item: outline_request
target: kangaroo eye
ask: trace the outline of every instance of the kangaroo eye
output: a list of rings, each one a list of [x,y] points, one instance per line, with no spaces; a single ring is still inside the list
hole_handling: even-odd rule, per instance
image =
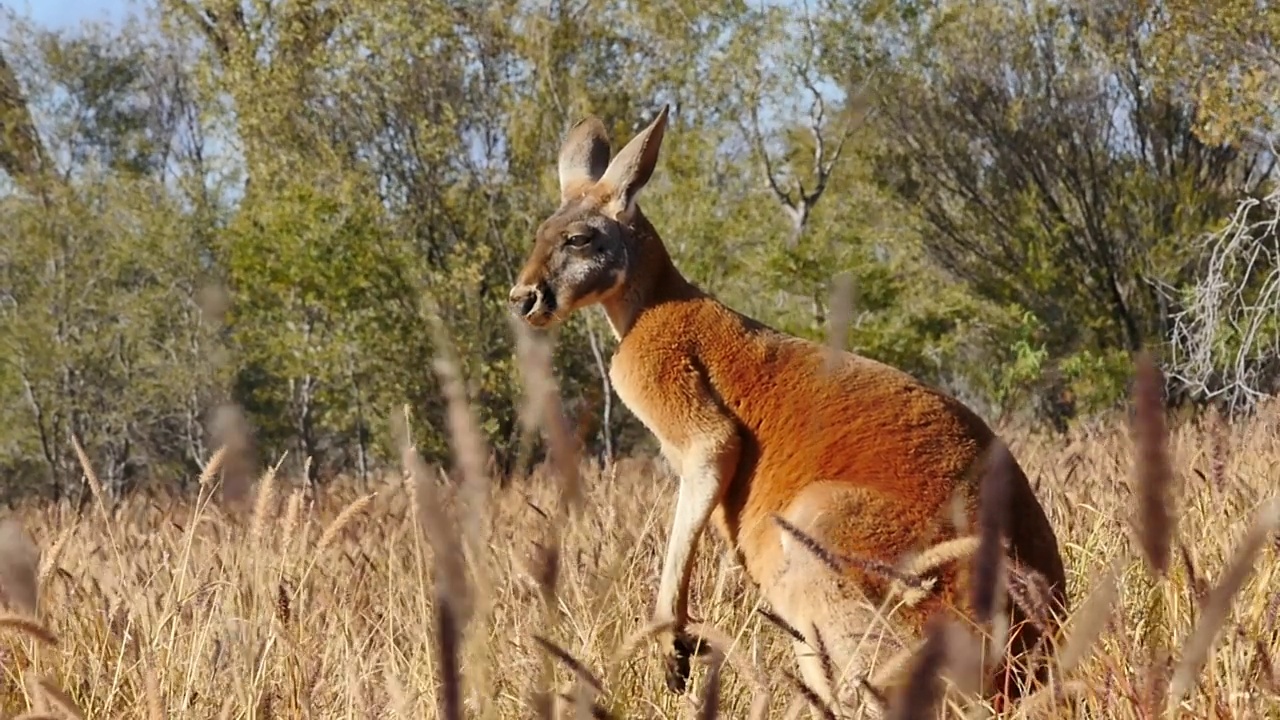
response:
[[[570,246],[570,247],[579,248],[585,247],[591,243],[592,239],[592,235],[587,233],[575,233],[566,238],[566,244]]]

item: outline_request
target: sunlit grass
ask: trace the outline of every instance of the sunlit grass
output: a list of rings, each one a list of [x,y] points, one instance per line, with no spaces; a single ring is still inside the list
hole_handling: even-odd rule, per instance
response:
[[[217,472],[205,473],[198,498],[140,494],[111,507],[101,495],[80,515],[72,503],[24,506],[11,513],[42,552],[38,561],[15,525],[6,526],[0,576],[9,613],[0,619],[0,711],[8,718],[25,712],[90,717],[441,717],[443,677],[447,676],[465,717],[529,718],[546,699],[545,672],[569,712],[577,688],[616,717],[695,717],[708,697],[709,663],[699,664],[686,697],[666,691],[659,649],[645,633],[673,502],[673,481],[659,463],[632,457],[606,469],[581,461],[582,503],[575,511],[550,465],[502,490],[482,491],[486,517],[469,527],[461,493],[404,447],[409,472],[390,474],[368,488],[340,480],[313,494],[297,479],[268,470],[241,510],[221,507]],[[1177,517],[1164,575],[1154,575],[1135,525],[1151,508],[1134,494],[1136,448],[1126,423],[1062,437],[1009,433],[1011,449],[1033,479],[1065,553],[1073,616],[1066,626],[1054,684],[1020,709],[1060,717],[1155,717],[1175,691],[1184,710],[1199,717],[1275,717],[1280,703],[1274,659],[1280,646],[1280,583],[1273,515],[1259,515],[1276,488],[1280,421],[1270,412],[1237,426],[1177,426],[1168,433],[1170,512]],[[717,653],[728,654],[715,686],[719,717],[748,717],[754,698],[780,718],[798,697],[789,637],[757,610],[758,595],[713,536],[703,547],[692,592],[695,615],[717,634]]]

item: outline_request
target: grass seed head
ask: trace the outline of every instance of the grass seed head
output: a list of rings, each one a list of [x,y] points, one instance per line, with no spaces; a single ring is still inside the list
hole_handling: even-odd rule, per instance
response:
[[[1137,492],[1139,539],[1150,570],[1155,576],[1163,576],[1168,572],[1171,553],[1171,542],[1175,533],[1176,517],[1173,511],[1171,494],[1173,473],[1169,459],[1168,436],[1164,413],[1164,378],[1151,355],[1143,351],[1137,358],[1133,396],[1134,412],[1134,440],[1136,447],[1135,473],[1137,481]]]

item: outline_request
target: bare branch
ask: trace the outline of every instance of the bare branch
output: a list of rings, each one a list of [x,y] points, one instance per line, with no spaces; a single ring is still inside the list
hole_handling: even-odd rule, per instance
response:
[[[820,87],[821,72],[814,62],[821,43],[806,3],[800,28],[800,48],[790,60],[783,63],[791,79],[808,97],[807,120],[803,123],[813,143],[811,166],[808,173],[785,171],[769,153],[764,129],[760,119],[763,82],[759,76],[759,70],[754,69],[751,87],[738,86],[742,95],[746,99],[747,111],[737,122],[763,169],[768,187],[779,201],[792,224],[791,244],[797,242],[803,233],[812,212],[828,187],[848,141],[860,124],[850,117],[834,121],[829,110],[829,100]],[[807,188],[804,178],[806,174],[812,177]]]
[[[783,189],[779,181],[767,148],[765,137],[759,117],[759,104],[753,92],[751,101],[747,102],[748,110],[749,124],[739,117],[738,123],[741,130],[748,140],[754,152],[762,164],[766,180],[771,190],[790,215],[794,216],[798,209],[789,191]]]
[[[1280,312],[1280,247],[1277,243],[1280,220],[1280,189],[1261,199],[1250,198],[1239,203],[1235,214],[1222,230],[1203,237],[1202,246],[1208,259],[1188,297],[1182,297],[1177,290],[1164,285],[1157,288],[1169,301],[1184,308],[1172,315],[1170,375],[1195,396],[1224,402],[1229,411],[1248,409],[1270,393],[1280,367],[1280,334],[1273,325]]]
[[[225,59],[231,48],[231,41],[226,31],[221,25],[219,16],[215,11],[203,8],[194,0],[174,0],[175,4],[200,30],[214,47],[220,57]],[[244,26],[243,12],[237,5],[232,14],[233,21],[238,21],[242,30]]]
[[[798,69],[797,73],[803,85],[813,98],[810,108],[810,131],[814,140],[813,172],[815,179],[815,184],[812,190],[804,194],[805,202],[810,206],[816,204],[825,191],[847,141],[856,129],[857,125],[850,121],[840,130],[836,146],[828,157],[826,110],[825,100],[812,77],[806,62],[806,67]]]

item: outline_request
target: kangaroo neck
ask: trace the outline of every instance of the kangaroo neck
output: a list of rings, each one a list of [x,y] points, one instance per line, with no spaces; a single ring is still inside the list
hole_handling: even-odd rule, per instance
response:
[[[634,224],[635,250],[640,256],[630,269],[628,281],[602,304],[615,337],[623,341],[644,313],[663,303],[700,296],[698,289],[683,276],[673,263],[664,244],[647,220],[638,211]]]

